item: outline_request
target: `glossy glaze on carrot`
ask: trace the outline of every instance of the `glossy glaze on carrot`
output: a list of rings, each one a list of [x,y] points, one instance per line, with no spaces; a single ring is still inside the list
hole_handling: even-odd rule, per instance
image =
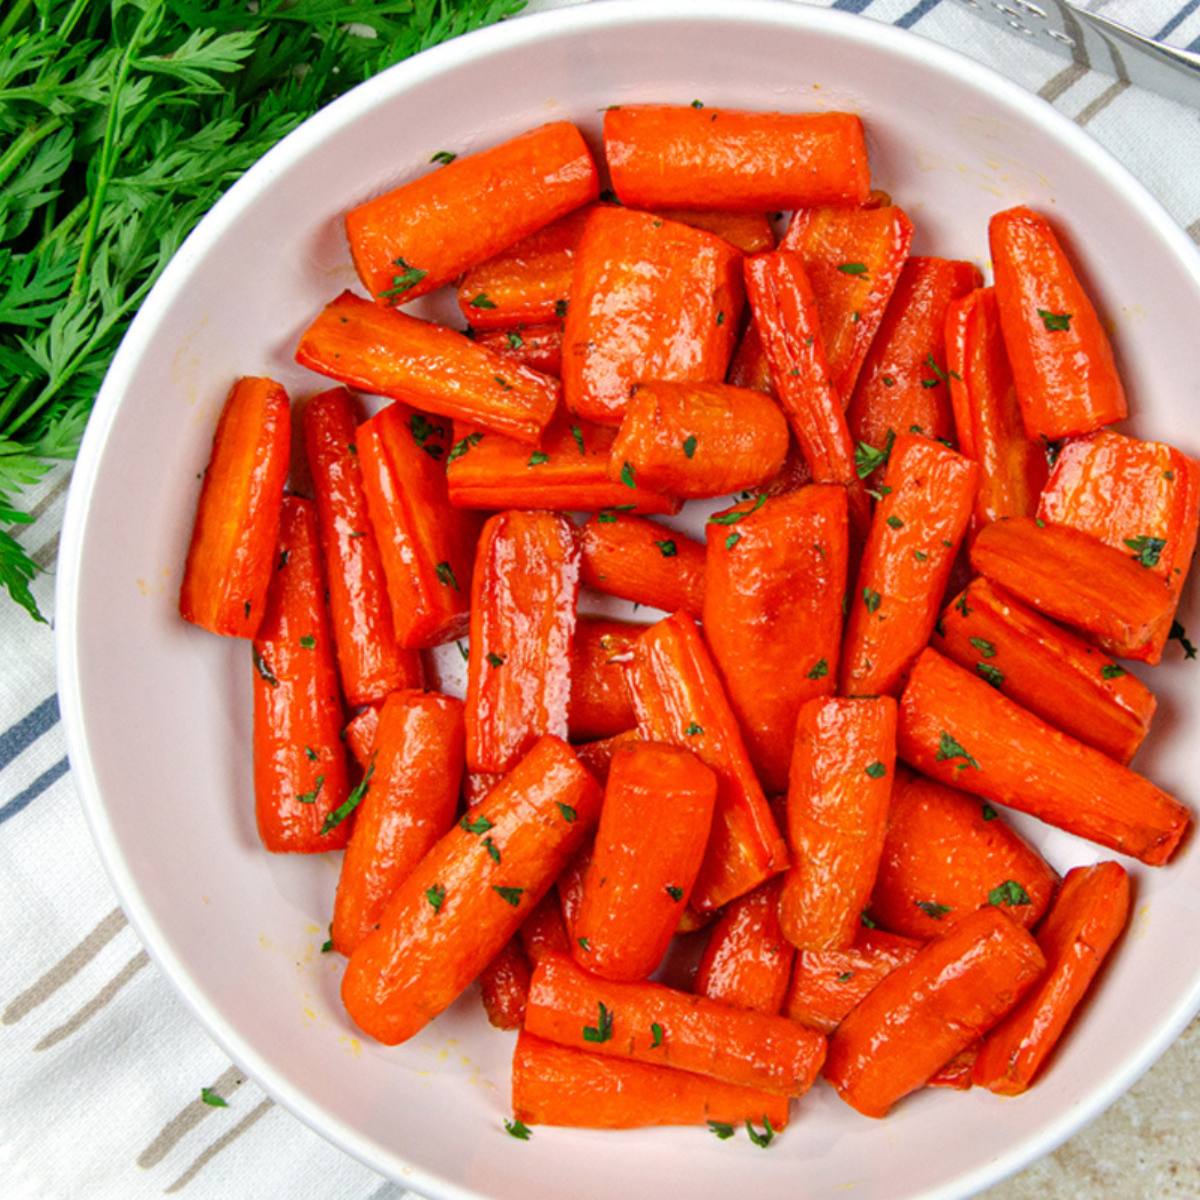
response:
[[[477,332],[473,339],[477,345],[506,361],[518,364],[546,376],[558,379],[561,374],[562,361],[563,321],[557,320],[545,323],[519,326],[515,329],[503,329]]]
[[[766,213],[693,209],[660,209],[656,215],[706,231],[721,237],[745,254],[764,252],[774,248],[776,240],[771,221]]]
[[[631,650],[634,640],[645,629],[644,625],[597,617],[580,616],[577,620],[571,652],[568,728],[573,742],[611,737],[633,728],[636,718],[626,683],[623,663]]]
[[[592,516],[580,529],[582,583],[596,590],[671,613],[681,610],[699,617],[703,608],[705,569],[705,547],[689,537],[657,522],[609,509]]]
[[[606,782],[611,766],[612,760],[617,750],[626,743],[640,739],[640,735],[635,727],[610,737],[574,744],[573,747],[581,763],[601,782]]]
[[[523,1023],[531,974],[531,966],[518,936],[514,935],[480,973],[479,980],[481,1001],[489,1023],[494,1028],[505,1030],[519,1029]]]
[[[570,954],[570,943],[562,913],[560,901],[555,889],[551,889],[530,913],[521,926],[520,937],[522,945],[530,962],[535,964],[546,953]]]
[[[346,724],[343,731],[343,740],[359,767],[365,770],[369,762],[379,721],[380,705],[367,705]]]

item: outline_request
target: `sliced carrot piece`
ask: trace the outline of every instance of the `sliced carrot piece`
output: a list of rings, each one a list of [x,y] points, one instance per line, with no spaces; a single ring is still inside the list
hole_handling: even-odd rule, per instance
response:
[[[773,249],[776,241],[773,227],[767,214],[760,212],[715,211],[691,209],[669,209],[660,211],[657,215],[718,235],[746,254],[762,252]]]
[[[516,329],[481,331],[473,338],[477,345],[507,361],[513,362],[537,372],[557,379],[561,376],[562,362],[563,325],[561,320],[537,325],[521,326]]]
[[[551,889],[525,920],[520,929],[521,942],[530,961],[536,963],[546,953],[570,954],[570,943],[557,894]]]
[[[359,712],[343,729],[343,739],[358,765],[365,770],[369,763],[379,719],[380,706],[368,705]]]
[[[685,611],[699,616],[703,607],[705,567],[705,549],[700,543],[659,523],[609,509],[590,517],[580,531],[582,582],[596,590],[668,612]]]
[[[632,728],[610,737],[577,744],[573,746],[581,763],[601,782],[606,782],[610,770],[613,757],[619,747],[631,741],[639,740],[640,736],[636,728]]]
[[[571,653],[570,692],[568,727],[572,739],[607,738],[631,729],[637,722],[626,684],[623,663],[631,651],[634,640],[644,629],[645,625],[594,617],[580,616],[577,621]]]
[[[479,976],[482,1003],[490,1026],[504,1030],[519,1029],[523,1023],[531,974],[531,966],[518,937],[514,936],[486,966]]]

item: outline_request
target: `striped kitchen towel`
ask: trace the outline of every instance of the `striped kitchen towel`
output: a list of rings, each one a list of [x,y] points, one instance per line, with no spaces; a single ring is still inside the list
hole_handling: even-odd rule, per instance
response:
[[[0,679],[0,905],[7,941],[0,962],[0,1194],[19,1200],[125,1200],[179,1193],[194,1200],[287,1196],[290,1200],[386,1200],[404,1192],[331,1147],[270,1101],[207,1037],[158,973],[128,926],[94,853],[71,783],[55,693],[53,635],[8,603],[0,604],[0,640],[6,659]],[[1200,121],[1196,112],[1134,89],[1124,82],[1039,49],[979,20],[954,0],[833,0],[828,6],[895,23],[968,51],[1049,100],[1087,129],[1140,177],[1200,242]],[[26,499],[35,521],[19,533],[45,571],[33,588],[45,612],[51,613],[55,553],[69,473],[65,466],[48,476]],[[1103,0],[1094,6],[1178,44],[1200,49],[1200,0]],[[996,1188],[994,1199],[1025,1194],[1019,1181]],[[1054,1163],[1036,1168],[1043,1188],[1054,1183]],[[562,6],[562,0],[533,0],[530,12]],[[225,1105],[203,1102],[202,1088]]]

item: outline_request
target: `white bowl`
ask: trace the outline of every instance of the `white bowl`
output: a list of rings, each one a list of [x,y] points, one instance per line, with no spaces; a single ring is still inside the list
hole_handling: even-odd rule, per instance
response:
[[[431,1197],[727,1197],[747,1188],[759,1199],[962,1197],[1045,1153],[1116,1098],[1159,1055],[1200,1006],[1200,971],[1192,934],[1200,915],[1200,854],[1191,846],[1166,870],[1138,868],[1133,926],[1046,1078],[1022,1099],[928,1091],[905,1101],[885,1123],[861,1119],[822,1085],[800,1103],[792,1127],[769,1152],[692,1129],[615,1134],[539,1129],[527,1144],[504,1134],[511,1037],[489,1030],[470,995],[408,1045],[389,1050],[357,1037],[338,1004],[339,960],[321,954],[338,860],[271,857],[257,845],[252,814],[249,650],[187,627],[175,613],[180,572],[215,416],[235,375],[272,374],[302,396],[323,384],[291,362],[297,334],[325,301],[354,282],[339,213],[386,186],[425,170],[434,151],[479,149],[549,119],[572,117],[595,136],[605,104],[649,100],[793,110],[847,108],[862,112],[870,131],[874,176],[914,217],[918,251],[985,260],[989,213],[1024,201],[1059,218],[1112,325],[1139,432],[1200,452],[1194,417],[1200,338],[1180,336],[1200,302],[1200,263],[1189,241],[1131,176],[1054,109],[971,60],[884,25],[838,13],[759,0],[639,2],[587,5],[508,23],[433,50],[361,86],[298,129],[233,187],[181,249],[144,305],[106,377],[80,456],[62,538],[58,600],[61,699],[76,779],[99,847],[127,912],[154,958],[231,1057],[304,1121],[360,1159]],[[1176,645],[1152,679],[1162,701],[1156,731],[1140,768],[1183,796],[1197,776],[1200,712],[1186,702],[1200,664],[1182,665]],[[1060,870],[1101,856],[1076,838],[1019,820]]]

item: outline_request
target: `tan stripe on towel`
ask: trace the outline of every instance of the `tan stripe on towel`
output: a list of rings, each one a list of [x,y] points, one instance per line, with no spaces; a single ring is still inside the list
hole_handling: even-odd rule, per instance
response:
[[[96,995],[66,1021],[48,1034],[33,1048],[37,1051],[42,1051],[50,1048],[72,1035],[111,1002],[130,980],[150,962],[146,950],[140,950]]]
[[[185,1171],[165,1189],[165,1194],[174,1194],[181,1190],[218,1154],[244,1133],[273,1107],[273,1102],[269,1099],[264,1099],[236,1125],[216,1140],[197,1156]]]
[[[157,1165],[180,1140],[205,1118],[221,1110],[205,1104],[198,1096],[180,1110],[160,1131],[137,1159],[137,1166],[147,1169]],[[209,1087],[222,1098],[228,1100],[244,1081],[244,1076],[236,1066],[230,1066]]]

